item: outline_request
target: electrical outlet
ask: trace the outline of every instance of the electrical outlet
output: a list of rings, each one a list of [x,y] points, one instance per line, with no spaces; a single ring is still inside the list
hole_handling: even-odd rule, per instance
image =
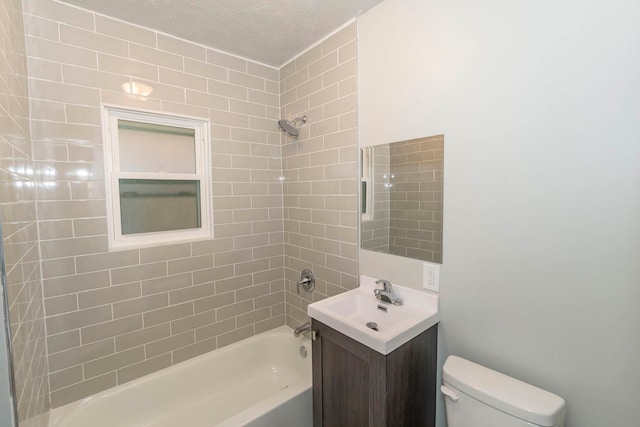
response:
[[[439,292],[439,272],[440,266],[435,264],[427,263],[423,263],[423,288],[435,292]]]

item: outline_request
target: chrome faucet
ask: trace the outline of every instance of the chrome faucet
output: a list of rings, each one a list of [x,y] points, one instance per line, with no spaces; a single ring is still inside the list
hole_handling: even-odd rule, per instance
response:
[[[297,337],[302,333],[305,331],[310,329],[311,327],[310,321],[305,323],[299,326],[294,329],[294,336]]]
[[[381,301],[399,306],[403,305],[402,299],[394,295],[392,290],[392,286],[390,282],[386,280],[381,279],[374,282],[383,286],[383,289],[375,289],[374,293],[377,299]]]

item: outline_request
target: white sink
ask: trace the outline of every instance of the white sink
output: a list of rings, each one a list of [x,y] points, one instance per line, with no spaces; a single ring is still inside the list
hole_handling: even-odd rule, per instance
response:
[[[359,288],[310,304],[307,311],[310,317],[323,323],[378,352],[386,355],[439,322],[438,301],[438,296],[428,292],[393,284],[393,293],[402,299],[404,304],[400,306],[384,303],[376,299],[373,290],[382,287],[374,283],[377,279],[362,275],[360,279],[360,284]],[[370,322],[374,322],[378,326],[376,331],[366,325]]]

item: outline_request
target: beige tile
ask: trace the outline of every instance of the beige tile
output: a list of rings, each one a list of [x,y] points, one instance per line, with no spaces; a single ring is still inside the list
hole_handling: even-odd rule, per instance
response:
[[[146,360],[118,370],[117,372],[118,384],[122,384],[167,367],[171,366],[171,354],[165,354],[160,356]]]
[[[81,273],[104,270],[132,265],[137,265],[139,262],[139,250],[132,250],[113,252],[91,255],[80,256],[76,257],[76,264],[78,272]]]
[[[102,271],[100,272],[68,276],[43,280],[43,292],[45,297],[50,297],[74,293],[83,290],[103,288],[109,286],[109,271]]]
[[[100,324],[81,328],[81,336],[82,344],[88,344],[96,341],[100,341],[105,339],[114,337],[142,329],[142,316],[137,315],[105,322]]]
[[[60,3],[43,0],[31,0],[23,5],[23,12],[34,15],[45,16],[49,19],[55,21],[69,24],[90,30],[94,29],[94,14],[85,10],[82,10],[64,3]]]
[[[250,61],[247,61],[247,73],[255,76],[260,77],[274,81],[278,81],[279,77],[279,72],[277,68],[272,67]]]
[[[140,61],[146,63],[173,69],[178,70],[183,70],[183,61],[182,57],[171,53],[141,45],[130,43],[129,46],[129,54],[131,59]]]
[[[113,354],[115,349],[113,339],[107,340],[77,347],[75,347],[56,353],[49,353],[48,360],[50,372],[54,372],[71,367],[72,366],[78,365],[87,360],[91,360]]]
[[[154,262],[187,257],[191,255],[191,246],[188,242],[183,244],[178,244],[165,246],[145,248],[140,249],[140,262],[144,264]]]
[[[28,57],[27,61],[29,72],[29,77],[32,79],[41,79],[62,82],[62,66],[60,63],[33,57]],[[95,66],[95,58],[94,60],[94,68]]]
[[[81,328],[87,326],[111,320],[112,316],[110,306],[103,306],[82,310],[49,317],[46,319],[47,331],[48,333],[53,334],[67,331],[73,329]]]
[[[196,340],[199,341],[207,340],[227,332],[233,331],[236,327],[236,323],[235,319],[228,319],[223,321],[209,324],[205,326],[200,327],[195,330],[196,336]]]
[[[189,331],[184,333],[179,334],[147,344],[145,347],[147,358],[150,358],[182,348],[195,343],[195,331]]]
[[[293,89],[305,82],[309,79],[309,68],[305,67],[298,71],[293,74],[284,80],[284,91],[288,91]]]
[[[145,45],[152,47],[156,47],[156,33],[137,26],[131,25],[127,23],[104,16],[100,15],[95,15],[95,27],[97,32],[103,34],[114,37],[116,37],[135,43]]]
[[[324,117],[328,118],[341,115],[356,110],[356,102],[357,102],[355,94],[353,95],[349,95],[327,104],[323,105]]]
[[[97,56],[96,52],[47,40],[27,36],[27,55],[42,60],[50,61],[61,64],[62,63],[95,69],[97,66]],[[51,73],[51,70],[46,73]]]
[[[319,76],[328,71],[332,69],[338,65],[338,54],[336,50],[320,58],[316,61],[309,65],[309,78],[312,79],[315,77]]]
[[[227,319],[233,317],[239,316],[253,310],[253,301],[249,300],[221,307],[216,310],[216,319],[221,320]]]
[[[193,330],[206,325],[209,325],[215,322],[215,311],[206,311],[190,316],[175,320],[171,322],[171,330],[172,334],[178,334]]]
[[[78,305],[77,298],[75,294],[70,294],[57,297],[48,298],[44,300],[44,303],[46,316],[51,316],[78,310]]]
[[[47,336],[47,347],[49,354],[57,353],[74,348],[80,346],[80,339],[79,330],[74,330],[72,331],[66,332],[54,335]]]
[[[36,139],[41,139],[50,138],[54,140],[74,140],[79,142],[96,143],[100,141],[101,136],[101,132],[98,126],[80,124],[51,122],[36,120],[32,120],[32,137]],[[86,179],[92,175],[86,173],[88,167],[101,171],[103,165],[75,165],[76,169],[83,171],[83,175],[76,175],[79,179]],[[81,104],[85,101],[79,101]]]
[[[263,91],[265,90],[265,82],[263,78],[258,77],[236,71],[230,70],[228,74],[229,83],[237,85],[244,87],[258,90]]]
[[[214,292],[214,288],[213,283],[204,283],[206,284],[192,286],[173,291],[169,293],[170,300],[170,304],[173,305],[185,302],[192,301],[211,296],[213,296]]]
[[[63,107],[66,114],[66,120],[71,123],[80,123],[101,126],[101,120],[100,109],[95,107],[82,106],[69,104],[67,104]],[[102,153],[100,153],[100,157],[94,158],[97,160],[102,160]],[[92,161],[93,160],[77,159],[78,160]]]
[[[223,81],[227,81],[227,71],[225,68],[199,61],[192,60],[185,57],[184,64],[184,71],[188,73],[212,79]]]
[[[65,44],[85,48],[90,50],[97,51],[124,57],[128,56],[128,43],[124,40],[85,30],[72,26],[60,24],[60,41]]]
[[[253,102],[246,102],[241,100],[231,99],[229,102],[229,109],[232,113],[245,114],[251,116],[263,117],[267,117],[267,111],[266,107],[262,104],[257,103]]]
[[[193,309],[193,303],[190,302],[185,303],[147,312],[143,313],[144,322],[144,326],[147,327],[189,316],[194,314]]]
[[[291,64],[295,63],[295,68],[299,70],[318,60],[322,54],[322,48],[320,44],[318,44],[305,52],[296,58]]]
[[[189,359],[216,349],[217,347],[217,343],[216,338],[211,338],[211,339],[200,341],[195,344],[177,350],[173,352],[173,362],[176,363]]]
[[[51,406],[54,408],[67,404],[87,396],[95,394],[101,391],[116,386],[116,374],[112,372],[107,374],[64,388],[58,390],[51,393]]]
[[[190,272],[185,274],[180,274],[164,277],[160,277],[156,279],[146,280],[142,282],[142,295],[148,295],[161,292],[165,292],[186,287],[192,285],[192,277]]]
[[[339,147],[354,146],[356,145],[357,138],[355,129],[350,129],[328,135],[324,137],[324,148],[327,149]]]
[[[102,181],[89,181],[85,182],[71,182],[71,195],[73,200],[90,199],[105,199],[105,189]],[[73,228],[76,232],[76,236],[106,234],[105,222],[100,222],[99,219],[93,218],[89,218],[89,221],[95,221],[91,224],[93,225],[91,232],[82,232],[76,227]],[[84,155],[88,157],[96,153],[92,153],[92,149],[81,150],[70,147],[70,155],[77,156]],[[78,221],[74,220],[74,226],[80,224],[81,220]],[[89,226],[88,222],[82,225]]]
[[[324,56],[329,52],[335,50],[344,45],[356,39],[356,23],[351,23],[341,30],[334,34],[326,40],[322,42],[322,50]]]
[[[42,120],[46,120],[60,122],[66,121],[65,110],[65,104],[59,102],[55,102],[43,100],[30,99],[30,109],[32,116]],[[63,153],[59,150],[53,150],[52,147],[67,147],[63,144],[53,143],[46,141],[37,141],[38,147],[34,147],[34,158],[38,160],[59,160],[63,161],[67,160],[66,151]]]
[[[216,80],[209,79],[207,86],[207,90],[210,94],[243,100],[248,100],[248,92],[247,88],[237,83],[231,84]]]
[[[226,54],[212,49],[207,49],[207,62],[213,64],[218,65],[225,68],[242,72],[246,72],[247,68],[247,61],[241,58]]]
[[[88,362],[83,365],[85,378],[89,379],[124,367],[143,361],[145,358],[145,351],[144,347],[139,347],[124,351],[99,359]]]
[[[234,270],[233,265],[228,265],[224,266],[220,266],[210,269],[197,271],[193,273],[193,280],[194,284],[206,283],[218,280],[220,280],[235,276],[234,275]]]
[[[141,280],[151,279],[168,275],[167,274],[167,266],[166,262],[158,262],[143,265],[111,269],[111,277],[112,285],[114,285],[136,281]]]
[[[343,63],[346,61],[356,57],[357,55],[357,44],[355,39],[347,44],[338,49],[338,53],[339,63]]]
[[[59,102],[84,105],[98,105],[100,101],[99,92],[94,89],[49,81],[39,80],[32,80],[30,86],[30,96],[34,99],[40,99]],[[73,139],[71,136],[69,139]]]
[[[268,282],[244,288],[235,291],[236,299],[239,302],[249,300],[263,296],[270,293],[270,286]]]
[[[168,300],[168,293],[161,293],[127,300],[120,302],[113,303],[113,315],[115,319],[142,313],[166,307],[169,305]]]
[[[285,324],[285,320],[284,316],[277,316],[255,324],[255,333],[257,334],[268,331],[275,328],[279,327]]]
[[[213,267],[213,256],[209,255],[192,256],[194,257],[178,259],[169,261],[169,274],[175,274],[187,272],[192,272],[197,270],[201,270]]]
[[[279,107],[279,97],[275,94],[273,94],[253,89],[249,89],[248,92],[249,96],[248,100],[254,103],[261,104],[273,107]]]
[[[64,276],[74,275],[76,272],[75,265],[75,261],[73,257],[67,258],[61,258],[49,260],[42,261],[42,272],[43,278],[51,278],[55,277]]]
[[[240,276],[235,276],[225,279],[217,280],[215,283],[215,293],[220,294],[236,290],[245,287],[251,286],[253,284],[252,275],[250,274]]]
[[[166,338],[170,336],[170,327],[169,323],[165,323],[156,326],[150,327],[126,334],[115,337],[116,350],[121,351]]]
[[[158,80],[158,68],[157,66],[134,60],[114,56],[100,53],[98,56],[98,69],[102,71],[114,73],[122,75],[131,76],[153,81]]]
[[[205,48],[186,41],[175,38],[159,33],[157,37],[158,45],[159,49],[177,54],[183,56],[189,57],[196,60],[202,61],[206,61],[206,53]]]
[[[207,82],[206,78],[183,72],[165,68],[159,68],[159,82],[175,86],[179,86],[185,88],[192,89],[196,91],[205,92],[207,91]]]
[[[229,101],[227,98],[219,96],[195,91],[187,89],[186,92],[186,103],[191,104],[198,106],[215,109],[227,111],[229,110]]]
[[[82,309],[98,306],[130,299],[138,297],[141,295],[140,284],[138,283],[129,284],[97,289],[84,292],[79,292],[77,295],[79,308]]]
[[[50,390],[53,391],[81,382],[83,379],[83,370],[81,364],[73,367],[53,373],[49,376],[49,380]]]
[[[252,326],[256,323],[269,319],[271,316],[271,312],[270,308],[266,308],[257,310],[238,317],[237,320],[237,325],[239,329],[246,326]]]
[[[250,337],[254,335],[254,329],[253,325],[249,325],[221,335],[217,337],[219,347],[223,347],[225,346],[239,341]]]
[[[59,41],[58,23],[54,21],[49,20],[33,15],[25,14],[23,17],[25,34],[33,37],[47,39],[54,41]]]

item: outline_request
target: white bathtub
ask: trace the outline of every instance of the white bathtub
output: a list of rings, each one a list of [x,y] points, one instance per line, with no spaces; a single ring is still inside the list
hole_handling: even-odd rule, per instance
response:
[[[263,427],[312,427],[311,368],[311,343],[302,336],[295,338],[291,328],[283,326],[222,348],[76,402],[55,409],[51,412],[50,427],[233,427],[240,426]],[[301,344],[306,347],[308,354],[307,358],[302,358],[299,351]]]

